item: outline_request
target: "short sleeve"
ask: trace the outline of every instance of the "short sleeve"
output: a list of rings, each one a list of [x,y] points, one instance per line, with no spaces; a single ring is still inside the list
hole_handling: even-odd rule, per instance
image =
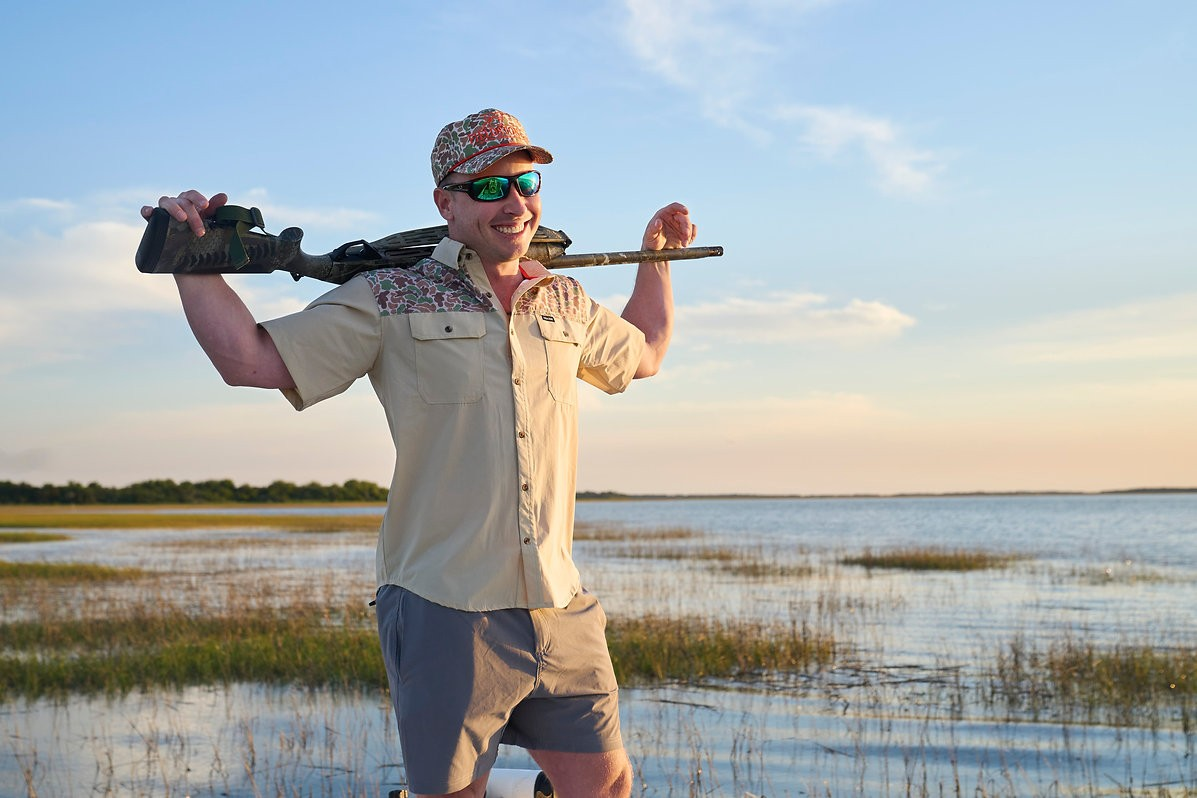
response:
[[[314,300],[304,311],[260,323],[272,339],[296,384],[295,389],[286,389],[282,392],[298,411],[346,390],[355,380],[369,372],[376,362],[380,348],[381,328],[380,316],[374,294],[364,278],[357,277]]]
[[[610,394],[620,393],[626,389],[634,377],[639,366],[645,345],[645,335],[629,322],[605,307],[590,299],[590,316],[587,328],[587,343],[580,362],[578,377]]]

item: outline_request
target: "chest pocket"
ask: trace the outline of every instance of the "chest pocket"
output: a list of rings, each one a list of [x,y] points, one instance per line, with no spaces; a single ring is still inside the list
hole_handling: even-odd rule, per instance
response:
[[[582,345],[585,337],[585,326],[576,321],[545,314],[537,316],[539,331],[544,342],[547,365],[547,382],[550,393],[556,401],[571,405],[576,403],[577,377],[579,369]]]
[[[478,312],[443,312],[435,313],[411,314],[409,318],[411,333],[414,340],[416,381],[421,397],[430,404],[458,404],[478,402],[483,394],[483,355],[482,340],[485,333],[485,314]]]

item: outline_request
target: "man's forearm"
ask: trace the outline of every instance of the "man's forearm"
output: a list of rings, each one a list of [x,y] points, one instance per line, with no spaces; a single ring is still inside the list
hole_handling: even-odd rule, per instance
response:
[[[226,383],[230,385],[271,388],[294,388],[294,382],[268,333],[258,326],[252,314],[241,299],[220,275],[176,275],[176,282],[185,315],[196,339]]]
[[[663,262],[643,264],[638,268],[634,288],[621,316],[643,332],[646,340],[645,350],[635,374],[636,378],[652,376],[658,372],[668,349],[672,333],[674,309],[669,265]]]

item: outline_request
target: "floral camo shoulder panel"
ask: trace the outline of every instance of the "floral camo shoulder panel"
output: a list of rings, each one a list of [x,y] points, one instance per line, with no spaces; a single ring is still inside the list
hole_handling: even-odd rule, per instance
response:
[[[536,313],[551,312],[572,320],[584,323],[589,321],[590,300],[579,282],[574,278],[554,274],[554,279],[528,291],[520,297],[512,313],[518,315],[528,315]]]
[[[393,268],[371,271],[364,275],[374,294],[380,314],[384,316],[403,314],[447,312],[493,312],[494,308],[486,298],[480,295],[471,281],[457,270],[430,258],[425,258],[408,268]]]

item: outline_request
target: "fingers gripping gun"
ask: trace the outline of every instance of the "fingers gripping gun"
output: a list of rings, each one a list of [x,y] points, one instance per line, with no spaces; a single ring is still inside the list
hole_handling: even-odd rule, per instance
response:
[[[180,222],[161,208],[153,210],[136,255],[136,266],[142,273],[229,273],[258,274],[279,271],[290,273],[297,280],[305,276],[336,284],[344,283],[356,274],[374,269],[411,266],[428,255],[448,232],[446,225],[399,232],[373,242],[351,241],[324,255],[308,255],[300,249],[304,231],[297,227],[288,227],[276,236],[259,231],[265,227],[259,209],[223,205],[212,218],[205,221],[206,235],[197,237],[185,222]],[[569,255],[565,252],[571,241],[564,232],[542,227],[537,230],[527,255],[551,269],[614,264],[666,261],[722,256],[722,246],[656,250],[645,250]]]

